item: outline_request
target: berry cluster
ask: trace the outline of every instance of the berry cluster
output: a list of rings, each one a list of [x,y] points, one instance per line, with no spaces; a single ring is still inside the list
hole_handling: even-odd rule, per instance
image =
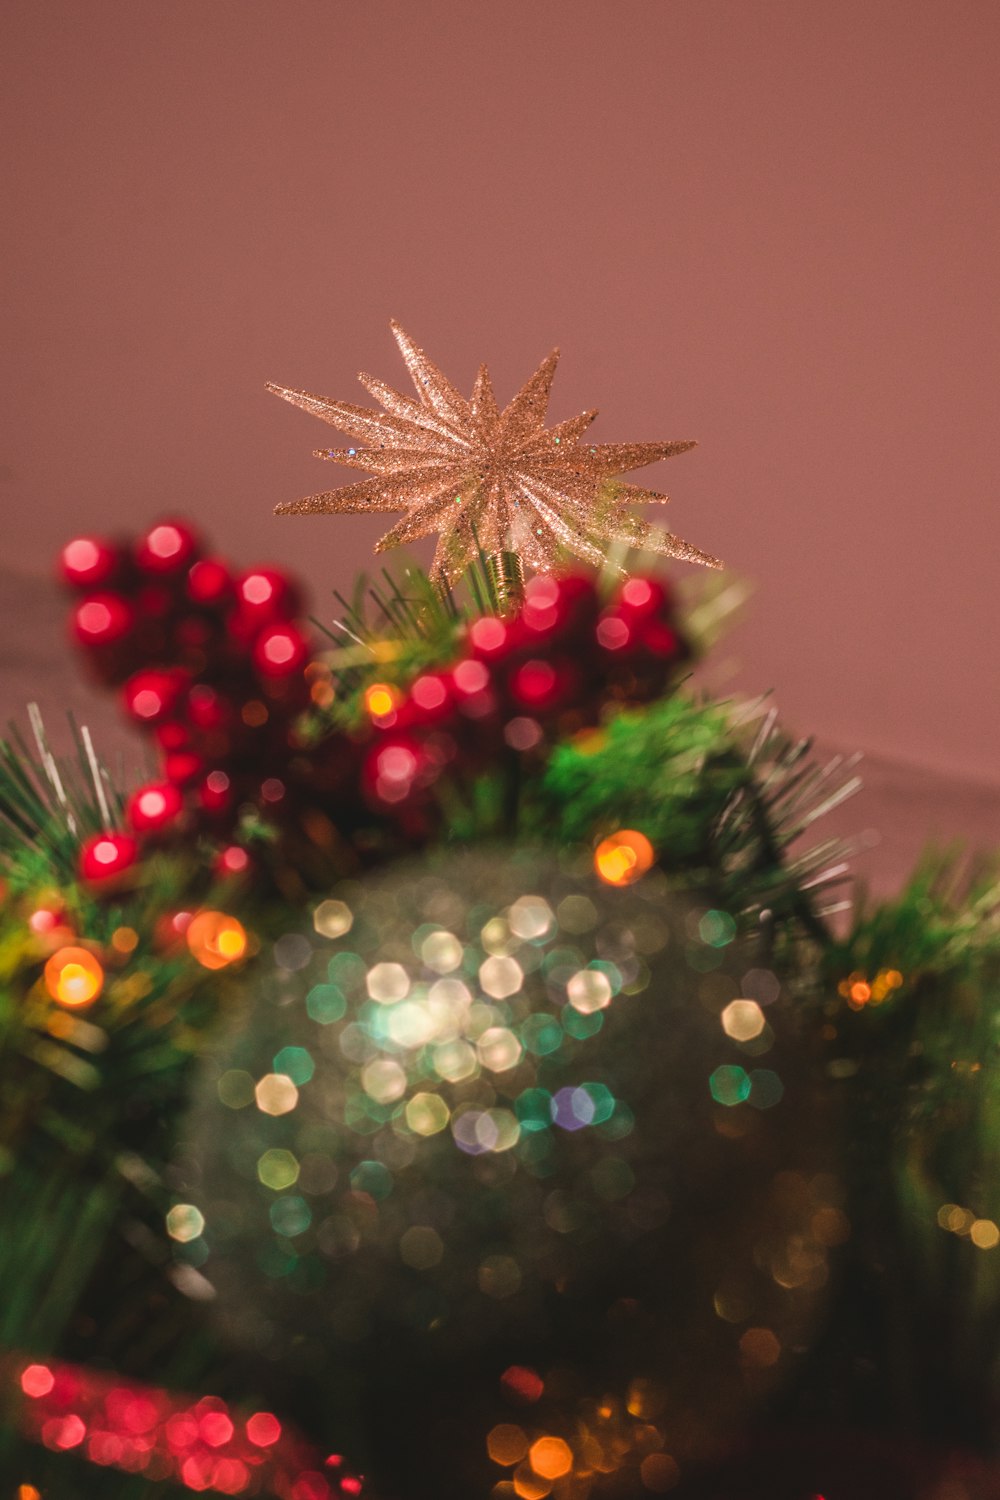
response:
[[[231,835],[240,808],[250,803],[265,813],[280,807],[287,794],[285,770],[296,754],[294,723],[310,700],[306,670],[311,645],[298,621],[304,605],[299,588],[281,571],[263,567],[236,575],[218,558],[204,556],[197,535],[180,521],[158,523],[130,547],[84,536],[69,542],[60,556],[61,579],[78,595],[71,616],[72,633],[101,681],[119,687],[128,717],[152,735],[160,749],[162,776],[133,793],[126,810],[131,833],[103,832],[81,849],[80,872],[89,882],[112,881],[135,863],[141,843],[206,830],[221,842]],[[237,873],[247,865],[246,852],[235,847],[221,851],[221,873]]]
[[[172,1480],[191,1491],[233,1496],[272,1495],[283,1500],[355,1500],[363,1491],[362,1481],[349,1471],[341,1454],[324,1455],[270,1411],[239,1411],[218,1396],[187,1397],[156,1387],[138,1385],[109,1373],[64,1363],[34,1362],[21,1365],[18,1382],[23,1399],[16,1415],[26,1436],[56,1452],[74,1452],[105,1468],[144,1476],[150,1482]],[[36,1493],[30,1485],[21,1485],[19,1494]],[[142,1486],[156,1493],[154,1483]]]
[[[300,715],[316,694],[334,696],[327,672],[310,658],[310,644],[299,623],[302,593],[284,573],[266,567],[234,575],[222,561],[204,555],[192,530],[178,522],[163,522],[128,548],[85,537],[69,543],[61,557],[62,578],[79,595],[72,616],[74,635],[100,678],[119,688],[126,713],[153,736],[160,750],[162,774],[130,796],[127,832],[103,831],[82,847],[79,870],[87,881],[112,887],[150,843],[200,834],[216,844],[216,873],[237,874],[248,868],[249,856],[238,842],[241,813],[249,807],[281,828],[283,860],[306,859],[306,844],[365,860],[380,851],[425,841],[440,828],[442,776],[460,793],[477,777],[538,765],[552,743],[598,725],[613,706],[649,701],[662,693],[688,653],[666,584],[642,577],[627,579],[607,601],[592,577],[531,579],[520,612],[508,619],[482,615],[461,632],[458,657],[403,684],[372,683],[363,694],[364,720],[350,733],[335,729],[305,742]]]
[[[523,608],[511,619],[482,616],[469,627],[462,657],[448,669],[420,675],[402,695],[384,684],[369,690],[367,702],[376,733],[365,757],[361,781],[371,804],[392,810],[416,833],[434,801],[431,789],[446,768],[463,775],[487,770],[506,757],[542,754],[552,742],[598,724],[610,706],[648,701],[664,692],[674,671],[690,654],[677,625],[674,601],[663,582],[637,577],[624,582],[610,601],[604,604],[593,578],[538,576],[528,583]]]

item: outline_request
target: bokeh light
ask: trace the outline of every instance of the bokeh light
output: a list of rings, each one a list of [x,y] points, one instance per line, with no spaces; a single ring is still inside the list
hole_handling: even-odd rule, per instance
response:
[[[195,915],[187,927],[185,936],[190,951],[199,964],[210,970],[217,970],[237,961],[245,955],[248,945],[247,934],[241,923],[234,917],[218,911],[205,910]]]
[[[746,1042],[759,1037],[764,1030],[766,1022],[763,1012],[755,1000],[739,998],[730,1002],[723,1010],[721,1016],[722,1027],[726,1034],[738,1042]]]
[[[775,1333],[771,1329],[763,1327],[751,1327],[744,1332],[739,1340],[741,1354],[748,1364],[763,1368],[769,1367],[777,1363],[781,1356],[781,1344]]]
[[[621,830],[602,840],[595,851],[594,868],[599,877],[609,885],[617,887],[627,886],[637,881],[650,870],[655,862],[655,853],[649,839],[642,833],[636,830]]]
[[[505,1027],[493,1027],[488,1029],[478,1038],[477,1051],[481,1064],[491,1072],[498,1073],[510,1070],[518,1064],[523,1054],[522,1045],[514,1033]]]
[[[26,1367],[21,1376],[21,1387],[25,1394],[31,1397],[41,1397],[49,1393],[55,1385],[55,1378],[50,1368],[42,1364],[31,1364]]]
[[[495,999],[505,999],[517,993],[523,982],[524,974],[518,962],[513,957],[493,955],[485,960],[479,970],[479,983],[485,994]]]
[[[273,1414],[266,1412],[260,1412],[252,1415],[246,1422],[246,1431],[248,1439],[257,1446],[264,1447],[273,1445],[280,1439],[282,1430],[280,1422]]]
[[[431,1136],[446,1128],[450,1118],[450,1110],[440,1095],[422,1092],[414,1095],[407,1104],[405,1112],[406,1121],[410,1129],[421,1136]]]
[[[316,1064],[310,1052],[304,1048],[296,1046],[285,1046],[274,1055],[272,1067],[275,1073],[287,1075],[297,1087],[307,1083],[314,1077]]]
[[[50,956],[44,968],[44,981],[50,997],[68,1009],[83,1009],[91,1006],[101,993],[104,982],[104,970],[98,959],[87,949],[71,946],[59,950]]]
[[[168,1235],[179,1243],[186,1244],[198,1238],[204,1230],[205,1221],[201,1212],[196,1206],[188,1204],[178,1204],[171,1208],[166,1215],[166,1227]]]
[[[353,923],[353,915],[348,905],[341,900],[329,899],[319,903],[313,914],[313,921],[316,932],[327,938],[334,939],[342,936],[349,932]]]
[[[555,917],[547,901],[540,896],[526,895],[513,902],[508,910],[507,917],[511,931],[518,937],[525,941],[536,941],[548,935],[555,923]]]
[[[377,683],[370,686],[365,692],[364,699],[366,711],[375,721],[384,723],[394,717],[400,698],[398,690],[389,684]]]
[[[397,962],[382,962],[376,964],[369,970],[367,978],[367,987],[370,997],[379,1003],[388,1005],[405,998],[410,988],[410,979],[405,968]]]
[[[655,1494],[664,1494],[674,1489],[680,1481],[680,1468],[671,1455],[664,1453],[650,1453],[642,1459],[639,1468],[640,1477],[644,1488]],[[814,1500],[821,1500],[817,1495]]]
[[[585,1015],[605,1008],[611,1003],[612,991],[610,981],[606,973],[597,969],[589,968],[575,972],[568,982],[566,987],[569,1004],[576,1010]]]
[[[297,1105],[299,1096],[297,1087],[288,1075],[269,1073],[258,1082],[255,1089],[255,1096],[258,1109],[265,1114],[273,1116],[280,1116],[291,1112]]]
[[[243,1069],[229,1069],[224,1072],[218,1080],[217,1091],[220,1101],[230,1109],[241,1109],[253,1102],[255,1095],[255,1084],[251,1075]]]
[[[292,1186],[298,1181],[300,1173],[300,1164],[292,1152],[282,1148],[271,1148],[263,1153],[257,1164],[257,1172],[261,1182],[267,1187],[275,1191],[281,1191]]]
[[[546,1479],[555,1480],[570,1472],[573,1464],[573,1456],[571,1448],[562,1438],[551,1436],[546,1436],[534,1441],[529,1451],[529,1459],[532,1467],[537,1474]]]
[[[712,1072],[709,1081],[711,1096],[716,1102],[730,1107],[742,1103],[748,1099],[751,1091],[750,1077],[744,1069],[736,1065],[721,1065]]]
[[[969,1230],[969,1238],[976,1247],[982,1249],[993,1249],[1000,1245],[1000,1229],[994,1221],[987,1219],[975,1219]]]
[[[452,933],[440,930],[431,933],[423,939],[420,951],[423,962],[437,973],[444,975],[452,972],[461,965],[464,952],[462,945]]]
[[[487,1449],[489,1456],[493,1462],[503,1467],[512,1467],[522,1461],[528,1453],[529,1441],[523,1429],[517,1425],[503,1423],[496,1426],[489,1432],[487,1439]]]

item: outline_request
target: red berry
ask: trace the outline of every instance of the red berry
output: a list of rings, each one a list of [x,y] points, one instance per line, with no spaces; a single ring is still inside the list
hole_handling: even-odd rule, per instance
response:
[[[547,659],[531,659],[524,663],[512,674],[509,684],[510,693],[515,702],[522,707],[540,710],[553,707],[565,697],[569,684],[569,674],[564,670],[558,671]]]
[[[198,790],[199,802],[207,813],[216,814],[228,811],[234,801],[234,794],[230,776],[224,771],[217,769],[208,773],[200,784]]]
[[[635,617],[645,619],[651,616],[669,612],[672,608],[672,599],[667,586],[662,581],[641,577],[632,577],[621,586],[616,603],[618,609]]]
[[[82,879],[93,884],[111,881],[125,874],[135,865],[138,857],[138,846],[135,838],[127,834],[109,832],[96,835],[85,842],[80,849],[78,867]]]
[[[451,674],[451,683],[454,691],[462,698],[475,696],[486,691],[491,686],[491,678],[489,670],[483,663],[473,660],[467,660],[457,664]]]
[[[225,622],[226,636],[241,659],[248,654],[261,627],[257,620],[245,616],[237,609],[229,612]]]
[[[44,936],[68,926],[64,910],[51,905],[41,907],[35,910],[28,919],[28,925],[33,933],[39,936]]]
[[[193,919],[194,913],[184,910],[172,913],[166,913],[156,921],[153,935],[154,945],[159,952],[168,954],[173,953],[184,947],[184,940],[187,929]]]
[[[220,609],[229,605],[234,597],[234,583],[228,567],[218,559],[208,558],[195,562],[189,571],[187,581],[187,594],[192,603],[205,608]]]
[[[268,624],[294,619],[302,610],[301,594],[295,583],[279,570],[271,568],[257,568],[243,574],[236,580],[236,603],[241,625],[254,632]]]
[[[134,626],[135,618],[131,605],[119,594],[103,593],[88,597],[75,607],[72,617],[72,627],[77,640],[86,648],[96,649],[117,643],[127,636]]]
[[[174,622],[172,631],[174,642],[184,652],[199,651],[211,643],[216,632],[215,622],[201,615],[194,614],[182,616]]]
[[[396,715],[396,722],[401,727],[413,725],[427,725],[439,723],[452,715],[454,708],[453,692],[447,676],[437,673],[424,673],[413,682],[406,697],[400,705]]]
[[[525,590],[525,602],[520,615],[521,623],[529,630],[541,635],[547,634],[556,628],[558,621],[558,586],[554,580],[546,576],[539,576],[530,580]]]
[[[259,797],[261,802],[267,807],[275,807],[285,801],[287,790],[285,782],[277,777],[268,777],[260,784]]]
[[[249,871],[251,863],[249,855],[245,849],[237,845],[230,845],[219,852],[214,863],[214,872],[217,877],[225,879],[231,879],[245,874]]]
[[[156,725],[154,732],[154,738],[163,750],[167,753],[187,748],[190,744],[190,734],[188,726],[176,721],[166,721]]]
[[[175,600],[171,590],[162,582],[145,583],[137,592],[135,598],[137,613],[140,620],[162,622],[174,610]]]
[[[423,753],[417,741],[396,735],[381,738],[369,753],[364,766],[365,781],[377,802],[386,805],[395,805],[409,798],[417,785],[423,784],[427,777],[436,774],[436,769]]]
[[[635,620],[617,608],[608,608],[600,615],[596,628],[596,636],[599,646],[609,652],[627,652],[635,649],[637,642],[637,625]]]
[[[182,794],[176,786],[169,782],[150,784],[138,790],[129,800],[127,814],[131,826],[136,833],[143,834],[163,833],[173,829],[180,822],[184,810]]]
[[[186,711],[191,724],[200,730],[214,731],[230,727],[236,721],[236,709],[233,703],[209,684],[198,683],[191,688],[187,696]]]
[[[542,636],[588,624],[597,611],[597,597],[593,580],[579,575],[571,575],[558,579],[545,575],[538,575],[530,580],[525,589],[525,602],[519,617],[520,622],[526,630]]]
[[[178,521],[165,521],[155,526],[136,542],[134,552],[136,564],[144,574],[158,576],[174,576],[188,569],[197,556],[198,544],[195,534],[186,524]]]
[[[126,683],[123,690],[123,697],[127,712],[140,722],[153,725],[169,718],[178,704],[189,679],[184,673],[174,669],[151,669],[136,673]]]
[[[469,641],[472,653],[487,660],[502,659],[509,651],[514,633],[509,624],[495,617],[483,616],[475,621],[469,629]]]
[[[200,756],[191,751],[179,750],[167,754],[164,759],[164,774],[171,783],[181,787],[190,785],[203,773],[204,764]]]
[[[483,719],[494,711],[496,704],[490,671],[484,662],[470,658],[457,664],[450,674],[450,686],[459,711],[468,718]]]
[[[310,647],[306,638],[298,628],[291,624],[282,623],[265,626],[253,646],[253,664],[263,677],[278,678],[290,677],[302,671],[310,655]]]
[[[542,725],[534,718],[529,716],[515,716],[504,725],[503,736],[506,744],[519,752],[526,752],[535,748],[543,739]]]
[[[113,581],[120,571],[123,559],[119,549],[107,541],[93,537],[78,537],[66,544],[59,556],[59,569],[62,580],[70,587],[80,589],[99,588]]]
[[[655,619],[650,621],[644,626],[641,636],[643,649],[662,659],[671,660],[681,655],[681,642],[676,632],[664,621]]]

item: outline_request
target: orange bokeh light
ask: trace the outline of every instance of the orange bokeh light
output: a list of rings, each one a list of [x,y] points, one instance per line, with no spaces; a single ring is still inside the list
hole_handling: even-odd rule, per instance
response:
[[[573,1454],[569,1446],[562,1438],[547,1436],[539,1439],[530,1447],[529,1460],[534,1472],[545,1479],[555,1480],[570,1472],[573,1462]]]
[[[220,969],[242,958],[247,951],[248,941],[246,931],[237,919],[224,913],[216,911],[202,911],[193,918],[186,929],[186,939],[191,953],[202,966],[212,970]]]
[[[740,1350],[745,1363],[761,1368],[768,1368],[776,1364],[781,1357],[782,1347],[779,1340],[772,1330],[760,1327],[748,1328],[740,1340]]]
[[[376,720],[385,719],[394,713],[400,697],[392,685],[377,683],[370,686],[365,692],[364,699],[367,712]]]
[[[655,862],[655,853],[652,845],[646,836],[637,830],[627,829],[617,832],[604,839],[597,847],[594,857],[595,869],[600,878],[610,885],[619,887],[630,885],[644,876]]]
[[[527,1453],[529,1445],[526,1435],[520,1427],[510,1424],[498,1424],[489,1433],[487,1439],[487,1450],[492,1461],[500,1466],[511,1467],[521,1462]]]
[[[522,1500],[545,1500],[552,1490],[552,1481],[544,1479],[534,1472],[529,1463],[525,1462],[514,1472],[513,1481],[514,1493]]]
[[[50,957],[45,965],[44,976],[45,985],[51,998],[68,1008],[81,1009],[90,1006],[100,995],[104,982],[104,970],[98,959],[86,949],[79,947],[66,947],[59,950]]]

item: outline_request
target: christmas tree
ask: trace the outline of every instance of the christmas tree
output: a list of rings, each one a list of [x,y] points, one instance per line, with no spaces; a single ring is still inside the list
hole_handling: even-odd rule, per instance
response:
[[[893,903],[856,902],[844,929],[845,849],[809,830],[857,784],[840,763],[819,766],[766,705],[707,699],[691,674],[725,612],[710,584],[671,581],[656,555],[718,567],[717,559],[631,515],[633,505],[665,498],[621,477],[692,444],[589,444],[590,413],[545,427],[553,354],[501,411],[484,366],[467,401],[395,324],[415,398],[361,376],[382,411],[273,387],[360,445],[318,453],[370,477],[280,508],[283,513],[404,510],[380,547],[439,534],[434,564],[360,580],[331,631],[310,617],[298,583],[274,568],[237,572],[183,521],[165,520],[130,542],[76,537],[60,557],[82,659],[149,739],[155,775],[113,778],[85,729],[72,764],[52,756],[37,711],[0,759],[2,1038],[0,1057],[4,1391],[0,1473],[18,1499],[216,1494],[554,1500],[644,1496],[991,1496],[999,1306],[994,987],[1000,960],[998,873],[930,859]]]

